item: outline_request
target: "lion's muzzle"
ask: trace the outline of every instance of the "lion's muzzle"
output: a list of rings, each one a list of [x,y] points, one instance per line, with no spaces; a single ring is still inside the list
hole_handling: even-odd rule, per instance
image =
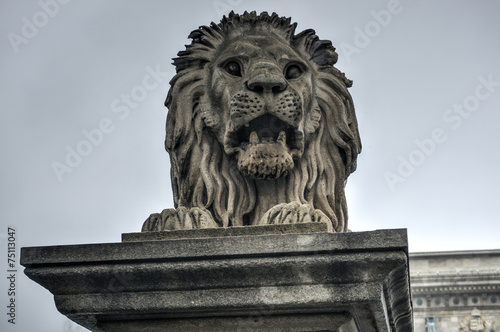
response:
[[[248,177],[256,179],[275,179],[285,175],[293,168],[293,158],[301,156],[303,149],[303,132],[299,130],[303,115],[302,100],[298,93],[289,86],[282,75],[261,70],[247,81],[245,87],[230,98],[229,124],[224,143],[226,152],[237,154],[239,170]]]

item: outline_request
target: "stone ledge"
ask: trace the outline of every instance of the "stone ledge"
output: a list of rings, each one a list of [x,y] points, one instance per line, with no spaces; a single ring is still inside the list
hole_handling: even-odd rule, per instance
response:
[[[25,274],[52,292],[58,310],[74,321],[94,331],[222,331],[249,330],[254,317],[258,317],[259,325],[252,330],[259,331],[412,332],[411,304],[409,293],[408,260],[405,229],[355,233],[319,233],[222,236],[215,238],[200,238],[63,246],[22,248],[21,263],[26,267]]]
[[[302,223],[290,224],[266,225],[232,227],[183,230],[178,230],[153,232],[122,233],[122,242],[129,242],[178,239],[215,237],[236,236],[261,235],[280,234],[303,233],[327,232],[327,223]]]
[[[323,332],[334,331],[331,326],[342,326],[342,331],[356,331],[356,327],[352,318],[347,313],[344,315],[334,315],[330,313],[319,314],[314,316],[306,314],[280,315],[271,315],[264,310],[253,315],[235,318],[221,317],[195,318],[188,320],[173,319],[168,321],[162,320],[152,320],[141,325],[141,330],[131,328],[134,323],[129,321],[112,323],[103,323],[99,326],[104,330],[112,332],[134,332],[138,331],[157,332],[163,332],[167,331],[178,332],[183,332],[187,331],[194,332],[252,332],[256,331],[263,332],[298,332],[311,331]]]
[[[21,249],[21,264],[27,267],[69,263],[76,264],[106,262],[135,261],[174,260],[193,258],[206,258],[224,256],[289,255],[302,254],[306,253],[354,251],[386,251],[399,250],[407,253],[407,235],[405,229],[392,229],[363,232],[341,233],[319,233],[246,236],[234,236],[211,238],[179,239],[173,240],[112,243],[38,247],[26,247]]]

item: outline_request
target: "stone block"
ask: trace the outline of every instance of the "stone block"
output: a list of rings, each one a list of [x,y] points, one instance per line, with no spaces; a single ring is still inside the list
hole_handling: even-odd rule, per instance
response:
[[[97,244],[22,248],[21,262],[25,267],[26,275],[50,291],[60,312],[76,322],[93,331],[317,331],[357,332],[388,331],[406,332],[412,331],[412,312],[409,292],[408,261],[406,230],[387,230],[351,233],[334,233],[322,232],[296,233],[275,229],[273,235],[267,230],[260,235],[233,235],[217,236],[146,240],[127,234],[128,242]]]

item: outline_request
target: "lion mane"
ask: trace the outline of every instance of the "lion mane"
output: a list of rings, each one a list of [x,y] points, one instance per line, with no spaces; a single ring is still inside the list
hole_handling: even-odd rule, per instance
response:
[[[221,121],[216,113],[210,111],[210,86],[207,82],[208,71],[214,58],[230,39],[237,38],[247,32],[261,29],[281,40],[293,50],[307,59],[314,70],[315,90],[313,98],[314,106],[304,118],[305,142],[299,158],[294,158],[293,168],[277,181],[284,183],[283,203],[297,202],[308,205],[323,212],[332,222],[333,230],[338,232],[347,231],[347,206],[344,191],[347,178],[356,168],[356,159],[362,148],[352,99],[347,89],[353,84],[334,66],[338,57],[330,41],[320,40],[311,28],[295,35],[296,23],[290,23],[291,19],[264,12],[259,15],[253,12],[240,15],[232,12],[218,24],[213,23],[193,31],[188,37],[193,40],[174,60],[176,74],[170,82],[171,86],[165,104],[168,108],[165,147],[171,158],[171,177],[176,209],[198,207],[210,212],[219,227],[254,225],[266,211],[258,211],[258,193],[257,186],[260,181],[247,176],[238,169],[237,160],[227,152],[213,130]]]

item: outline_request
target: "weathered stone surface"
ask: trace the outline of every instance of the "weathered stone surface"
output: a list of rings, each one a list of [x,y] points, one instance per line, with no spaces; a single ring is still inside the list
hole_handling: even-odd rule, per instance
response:
[[[354,233],[317,233],[250,235],[79,245],[23,248],[21,262],[26,268],[25,273],[53,293],[58,310],[73,320],[94,331],[354,331],[359,332],[382,331],[412,332],[411,305],[409,298],[408,261],[405,229]]]
[[[260,312],[247,316],[228,319],[224,317],[219,317],[199,319],[159,321],[152,320],[144,324],[134,324],[133,322],[117,323],[104,323],[101,325],[104,331],[123,332],[135,332],[139,331],[156,332],[163,332],[167,331],[178,332],[182,331],[203,332],[253,332],[257,331],[276,332],[309,332],[316,331],[320,332],[337,331],[341,332],[358,331],[354,324],[354,320],[347,312],[344,314],[326,314],[310,315],[304,314],[282,315],[270,316],[264,307]],[[334,326],[342,326],[339,330],[333,329]]]
[[[470,332],[474,331],[491,332],[495,332],[495,325],[493,321],[482,316],[480,311],[476,307],[472,312],[459,323],[460,329],[459,327],[459,332]]]
[[[201,27],[190,34],[192,43],[173,60],[177,73],[173,78],[165,104],[168,108],[165,146],[170,156],[175,208],[151,215],[143,225],[142,231],[153,231],[321,221],[328,223],[330,229],[339,232],[347,231],[347,206],[344,191],[347,178],[356,168],[357,155],[362,151],[353,101],[347,89],[353,84],[335,66],[338,56],[330,41],[319,39],[311,29],[295,34],[296,23],[291,23],[291,19],[264,12],[259,15],[245,12],[241,15],[231,13],[219,23]]]
[[[324,232],[328,231],[328,224],[319,222],[310,222],[308,223],[278,224],[276,225],[261,225],[248,227],[244,226],[237,227],[213,228],[205,228],[186,230],[158,231],[154,232],[126,233],[122,234],[122,242],[142,241],[195,238],[215,237],[236,236],[259,235],[280,234],[301,233]]]

